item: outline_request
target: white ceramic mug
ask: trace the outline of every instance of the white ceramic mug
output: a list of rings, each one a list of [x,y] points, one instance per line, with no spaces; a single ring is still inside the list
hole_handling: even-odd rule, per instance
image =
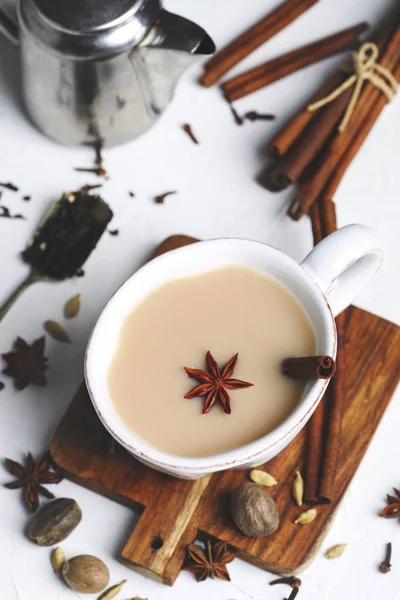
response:
[[[126,316],[157,288],[172,280],[191,276],[230,264],[247,266],[267,274],[278,280],[292,292],[305,310],[313,326],[317,342],[316,353],[336,357],[336,331],[334,317],[349,305],[360,290],[367,284],[381,264],[383,251],[371,229],[360,225],[349,225],[338,230],[319,243],[301,264],[275,248],[262,243],[240,239],[219,239],[201,242],[172,251],[153,260],[128,279],[109,301],[93,330],[87,348],[85,360],[85,378],[93,404],[103,424],[119,443],[138,459],[153,468],[180,478],[194,479],[219,470],[250,467],[268,461],[285,448],[304,426],[316,408],[328,384],[325,380],[310,381],[306,386],[303,396],[296,408],[276,429],[255,441],[232,450],[201,458],[185,458],[164,453],[137,436],[122,421],[115,410],[108,394],[107,379],[110,364],[117,346],[121,328]]]

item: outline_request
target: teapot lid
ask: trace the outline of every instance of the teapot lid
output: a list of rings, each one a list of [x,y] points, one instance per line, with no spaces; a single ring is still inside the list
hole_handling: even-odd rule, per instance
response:
[[[112,27],[133,16],[137,11],[139,4],[143,4],[143,1],[131,0],[94,0],[35,0],[36,6],[41,15],[53,23],[67,30],[77,32],[94,32],[105,27]]]
[[[61,53],[83,58],[99,57],[119,52],[127,48],[137,45],[146,35],[161,11],[160,0],[23,0],[20,4],[20,15],[23,26],[35,37],[46,45]]]

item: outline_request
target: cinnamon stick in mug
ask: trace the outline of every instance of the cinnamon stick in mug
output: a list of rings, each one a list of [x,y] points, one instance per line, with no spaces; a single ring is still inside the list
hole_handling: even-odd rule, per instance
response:
[[[345,364],[344,347],[345,319],[346,312],[342,312],[336,319],[336,324],[338,340],[337,361],[337,367],[335,376],[331,382],[326,411],[327,417],[325,436],[325,441],[323,449],[318,490],[318,498],[321,503],[328,504],[332,501],[336,474],[337,462],[339,454],[341,437],[342,417],[344,405],[344,368]]]
[[[320,356],[286,358],[282,363],[282,373],[287,376],[294,379],[329,379],[334,375],[336,367],[334,359],[332,357],[325,355]]]

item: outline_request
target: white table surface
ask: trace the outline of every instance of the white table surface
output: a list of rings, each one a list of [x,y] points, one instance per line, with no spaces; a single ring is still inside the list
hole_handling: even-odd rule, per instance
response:
[[[111,177],[102,192],[116,214],[112,225],[121,230],[118,238],[106,234],[85,267],[86,277],[54,285],[40,283],[25,294],[1,324],[0,352],[8,351],[18,334],[31,341],[42,334],[42,322],[49,318],[61,319],[63,303],[74,294],[81,293],[83,309],[79,317],[68,324],[73,343],[67,347],[47,339],[47,351],[51,364],[46,388],[31,387],[17,394],[9,382],[0,396],[0,456],[21,460],[28,450],[37,455],[47,448],[56,426],[82,378],[82,358],[89,331],[108,297],[144,260],[155,245],[172,233],[184,233],[202,238],[236,236],[265,241],[300,259],[311,249],[310,223],[306,218],[297,224],[284,215],[291,191],[273,195],[259,187],[254,178],[265,162],[264,145],[271,135],[303,102],[338,61],[334,58],[300,72],[237,103],[238,110],[255,109],[277,113],[277,122],[248,123],[242,128],[233,125],[231,115],[216,89],[204,90],[195,83],[201,64],[187,71],[179,83],[173,103],[153,129],[136,142],[105,152],[106,165]],[[318,557],[302,576],[303,584],[299,599],[400,599],[400,531],[399,522],[376,517],[393,485],[400,488],[399,457],[400,393],[395,394]],[[92,163],[91,151],[62,147],[43,137],[23,116],[18,89],[18,50],[0,38],[0,181],[13,181],[22,188],[20,194],[3,191],[3,203],[28,217],[26,221],[0,219],[0,299],[4,298],[28,272],[17,256],[47,206],[63,190],[77,188],[89,179],[72,168]],[[373,284],[357,298],[358,305],[393,321],[399,321],[399,269],[398,265],[400,209],[399,194],[400,97],[387,108],[346,176],[336,198],[340,225],[359,221],[373,226],[387,245],[386,262]],[[84,518],[78,529],[62,544],[69,556],[86,552],[100,557],[109,565],[112,583],[129,578],[120,600],[137,595],[150,599],[215,600],[280,599],[290,594],[287,588],[267,586],[272,576],[237,559],[230,567],[231,583],[210,580],[200,585],[184,571],[172,589],[153,582],[119,564],[117,556],[133,525],[133,512],[67,481],[52,487],[57,496],[74,497],[82,507]],[[38,548],[23,536],[28,515],[17,492],[0,487],[0,593],[2,600],[66,600],[75,596],[51,571],[48,549]],[[366,18],[373,24],[393,2],[386,0],[323,1],[241,64],[236,72]],[[166,6],[202,24],[221,46],[279,2],[259,0],[170,0]],[[385,577],[377,571],[387,541],[393,541],[393,571]],[[322,554],[331,544],[348,542],[346,553],[336,561],[327,561]],[[181,123],[190,122],[202,145],[194,146],[180,130]],[[154,205],[151,197],[172,188],[180,191],[163,205]],[[0,483],[11,480],[1,463]],[[21,201],[22,194],[33,195],[30,203]],[[136,198],[129,198],[128,190],[136,192]]]

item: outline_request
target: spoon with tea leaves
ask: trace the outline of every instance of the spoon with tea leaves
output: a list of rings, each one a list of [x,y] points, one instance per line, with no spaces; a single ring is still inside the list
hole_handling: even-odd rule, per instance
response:
[[[60,198],[51,204],[34,235],[21,255],[24,262],[30,265],[31,271],[27,277],[17,288],[0,308],[0,321],[19,297],[30,285],[39,281],[45,281],[58,282],[79,274],[85,262],[98,243],[113,215],[112,211],[104,200],[100,196],[89,194],[88,186],[77,191],[63,193]]]

